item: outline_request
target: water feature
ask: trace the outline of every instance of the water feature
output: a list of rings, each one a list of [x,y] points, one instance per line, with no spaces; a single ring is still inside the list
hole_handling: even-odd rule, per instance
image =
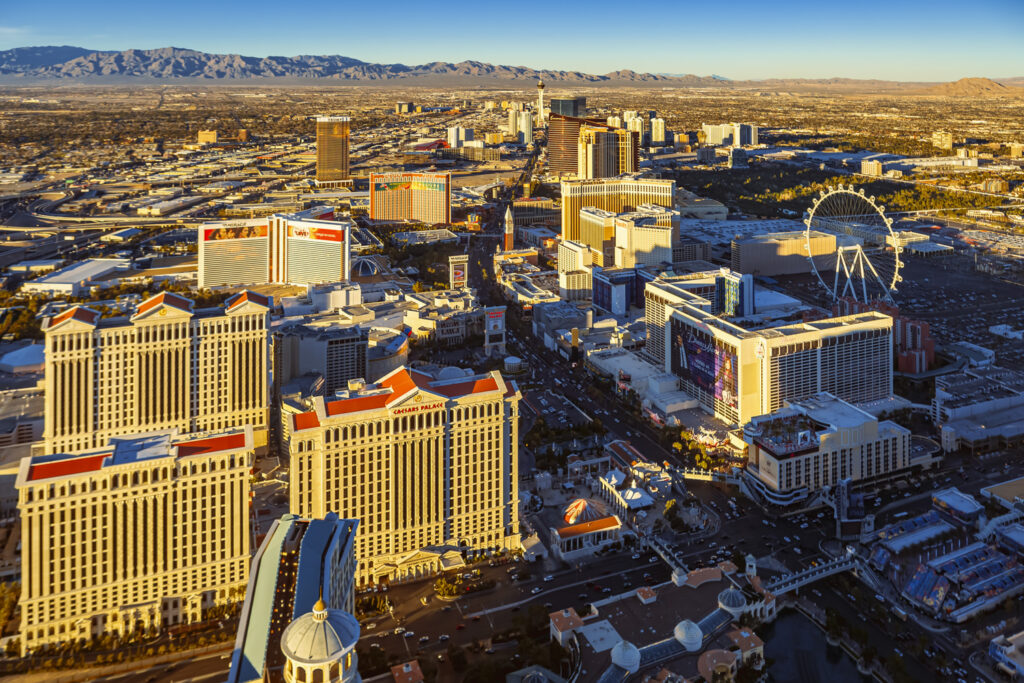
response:
[[[803,614],[792,610],[788,610],[778,616],[775,622],[759,630],[765,641],[765,658],[772,661],[769,671],[770,680],[782,683],[816,683],[827,680],[831,683],[860,683],[866,679],[857,670],[856,662],[843,650],[828,645],[825,634]]]

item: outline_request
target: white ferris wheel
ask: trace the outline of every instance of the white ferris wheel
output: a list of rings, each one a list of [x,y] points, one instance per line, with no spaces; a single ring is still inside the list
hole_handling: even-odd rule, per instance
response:
[[[805,250],[813,272],[832,300],[848,297],[865,303],[880,300],[892,303],[898,284],[903,279],[900,274],[902,243],[897,233],[892,230],[892,220],[885,215],[885,207],[877,204],[873,196],[866,196],[863,190],[843,185],[820,192],[805,216]],[[837,235],[837,247],[834,255],[821,255],[820,233]]]

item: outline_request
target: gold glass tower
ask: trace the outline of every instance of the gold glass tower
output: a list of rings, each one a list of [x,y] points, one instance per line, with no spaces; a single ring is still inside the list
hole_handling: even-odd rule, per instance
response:
[[[331,183],[337,183],[349,180],[349,153],[350,121],[349,117],[338,116],[334,117],[318,117],[316,121],[317,151],[316,180],[318,184]]]

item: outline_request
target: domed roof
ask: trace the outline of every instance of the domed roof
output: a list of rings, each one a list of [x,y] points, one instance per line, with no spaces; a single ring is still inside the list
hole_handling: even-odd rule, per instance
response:
[[[698,625],[692,621],[687,619],[682,621],[677,624],[674,630],[674,636],[679,643],[689,652],[695,652],[699,650],[703,642],[703,635],[702,631]]]
[[[601,511],[594,506],[589,500],[579,498],[572,501],[565,509],[563,513],[563,519],[565,523],[570,525],[592,521],[600,518],[604,516]]]
[[[730,587],[720,593],[718,597],[718,601],[721,608],[728,610],[734,610],[743,608],[746,604],[746,600],[742,593],[734,587]]]
[[[354,258],[351,269],[351,276],[356,277],[372,277],[381,274],[381,267],[374,259],[364,256]]]
[[[281,648],[286,657],[294,661],[304,663],[325,663],[337,660],[356,645],[360,632],[358,621],[350,614],[342,610],[328,609],[321,599],[313,607],[313,611],[298,617],[284,631],[281,638]]]
[[[627,641],[623,640],[613,647],[611,654],[612,663],[622,668],[631,673],[635,673],[639,670],[640,662],[640,653],[636,646]]]

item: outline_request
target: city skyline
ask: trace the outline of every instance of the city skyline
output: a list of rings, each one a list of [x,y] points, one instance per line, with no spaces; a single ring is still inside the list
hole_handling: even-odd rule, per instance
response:
[[[481,64],[371,64],[340,56],[251,58],[174,49],[96,53],[65,46],[0,53],[0,488],[0,679],[40,674],[139,683],[170,678],[231,683],[562,681],[608,683],[806,680],[975,681],[1024,676],[1024,461],[1024,77],[941,84],[812,80],[725,83],[627,73],[602,77]],[[610,4],[494,13],[456,0],[439,12],[400,1],[378,8],[200,6],[189,0],[163,15],[113,3],[90,8],[73,40],[59,39],[74,14],[55,4],[50,42],[92,42],[96,10],[131,43],[290,47],[298,14],[309,50],[410,61],[459,49],[491,60],[603,71],[621,58],[646,71],[715,73],[834,66],[912,73],[1020,64],[1011,3],[989,0],[965,13],[948,3],[834,9],[795,2],[691,10],[657,3],[627,13]],[[671,68],[689,54],[726,68]]]
[[[605,22],[601,4],[582,14],[569,6],[549,8],[544,20],[513,40],[493,40],[500,14],[458,1],[445,16],[447,28],[461,32],[458,46],[422,40],[422,27],[438,19],[411,3],[396,2],[386,36],[346,28],[374,22],[375,7],[311,8],[324,23],[336,19],[342,28],[339,39],[308,35],[307,14],[276,14],[272,23],[259,10],[244,14],[235,3],[213,6],[187,0],[155,23],[149,8],[118,1],[105,3],[102,20],[79,16],[69,2],[48,5],[46,15],[31,5],[9,7],[0,29],[0,50],[24,46],[74,45],[96,50],[152,49],[175,46],[217,54],[268,55],[343,55],[368,62],[416,65],[439,61],[474,61],[601,74],[623,69],[652,73],[719,75],[735,80],[778,78],[849,78],[909,81],[946,81],[971,76],[1010,78],[1024,76],[1013,69],[1024,62],[1024,49],[1013,32],[1024,20],[1024,7],[1009,0],[984,0],[973,7],[978,13],[1001,19],[977,30],[954,20],[958,7],[951,2],[927,3],[917,0],[896,6],[874,0],[855,8],[822,6],[802,0],[789,0],[770,10],[746,0],[734,3],[730,15],[750,17],[733,38],[723,41],[719,16],[711,10],[692,9],[679,17],[682,33],[648,41],[624,56],[601,48],[620,33],[619,22]],[[678,8],[670,3],[655,3],[647,11],[671,17]],[[194,15],[201,11],[205,21],[196,24]],[[236,28],[226,35],[224,25]]]

